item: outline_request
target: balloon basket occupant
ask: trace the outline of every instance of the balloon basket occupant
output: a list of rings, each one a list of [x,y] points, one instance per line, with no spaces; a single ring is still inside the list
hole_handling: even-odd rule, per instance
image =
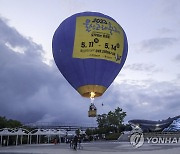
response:
[[[53,37],[52,46],[53,56],[56,64],[62,74],[75,90],[83,97],[90,98],[92,93],[95,94],[93,98],[102,96],[103,94],[111,84],[114,80],[122,68],[125,62],[127,56],[128,48],[128,44],[126,35],[123,29],[112,17],[96,12],[82,12],[73,15],[65,19],[59,26],[56,30]],[[89,110],[89,116],[91,117],[96,115],[96,110]]]
[[[92,102],[89,108],[88,115],[88,117],[96,117],[97,113],[97,109],[93,103]]]
[[[96,117],[97,113],[97,109],[94,104],[94,99],[96,94],[94,93],[96,92],[90,92],[90,96],[91,102],[90,107],[89,105],[88,117]]]

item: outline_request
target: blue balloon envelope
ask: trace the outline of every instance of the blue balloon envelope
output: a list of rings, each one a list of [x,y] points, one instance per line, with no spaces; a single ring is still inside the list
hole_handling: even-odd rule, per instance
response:
[[[101,13],[93,12],[84,12],[73,15],[62,22],[57,29],[54,34],[52,44],[53,54],[55,62],[57,66],[62,74],[66,79],[82,96],[86,97],[90,97],[92,91],[95,95],[94,97],[101,96],[111,84],[120,71],[123,66],[127,56],[128,46],[126,34],[122,28],[115,20],[108,16]]]

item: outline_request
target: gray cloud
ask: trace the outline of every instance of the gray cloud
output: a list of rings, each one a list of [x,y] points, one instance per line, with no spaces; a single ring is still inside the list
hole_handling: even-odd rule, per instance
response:
[[[180,54],[178,54],[173,60],[177,61],[175,62],[180,62]]]
[[[161,34],[170,34],[174,32],[173,30],[169,28],[164,27],[160,29],[157,31]]]
[[[51,67],[42,62],[42,56],[43,50],[41,46],[26,38],[19,33],[13,28],[8,26],[5,21],[0,19],[0,45],[0,116],[5,116],[9,118],[20,120],[24,122],[50,122],[73,123],[92,123],[92,120],[87,117],[88,104],[89,106],[91,100],[83,98],[73,89],[59,72],[54,63]],[[179,102],[180,89],[178,86],[171,83],[160,83],[151,81],[149,85],[145,87],[133,84],[125,83],[120,85],[114,84],[105,92],[104,96],[95,100],[98,109],[98,113],[106,113],[114,109],[119,106],[123,108],[123,110],[127,112],[127,119],[140,118],[156,119],[161,118],[166,118],[167,115],[172,116],[178,114],[180,109]],[[129,66],[130,69],[135,69],[146,70],[144,69],[154,70],[154,65],[147,66],[145,68],[139,64],[135,66]],[[12,48],[17,48],[22,46],[24,53],[14,52]],[[104,104],[103,108],[101,105],[102,101]]]
[[[87,103],[83,103],[79,96],[77,97],[78,94],[70,87],[64,78],[63,78],[54,64],[51,67],[42,62],[42,56],[43,51],[41,46],[24,37],[13,28],[9,27],[4,21],[0,19],[0,33],[3,35],[0,35],[0,66],[1,70],[0,77],[0,115],[4,115],[10,118],[14,118],[23,121],[27,122],[34,121],[48,120],[47,117],[51,117],[51,120],[60,121],[65,119],[71,121],[79,118],[79,122],[84,119],[79,117],[83,114],[87,117],[87,110],[83,110],[83,108],[88,108],[87,100],[83,101]],[[18,47],[24,47],[24,53],[13,52],[13,48]],[[82,112],[72,112],[77,109],[80,110],[82,109]],[[12,48],[8,48],[10,47],[5,44],[9,44]]]
[[[144,52],[144,51],[147,52],[156,52],[160,50],[165,49],[167,47],[171,46],[178,41],[178,39],[169,37],[166,37],[162,38],[154,38],[147,40],[142,41],[141,45],[141,49],[140,50]]]
[[[155,67],[156,66],[151,64],[137,63],[133,63],[135,64],[131,64],[124,66],[124,69],[127,69],[135,71],[140,71],[151,72],[155,72],[160,71]]]
[[[163,0],[161,4],[160,4],[162,9],[162,13],[167,16],[172,17],[174,20],[175,16],[176,18],[177,16],[180,12],[179,7],[180,9],[180,1],[178,0],[168,1],[170,0],[164,0],[164,2]]]
[[[174,116],[179,115],[180,107],[179,103],[180,87],[175,84],[167,82],[158,82],[152,81],[152,83],[146,86],[138,85],[122,84],[111,87],[111,91],[107,97],[108,98],[108,102],[114,102],[114,104],[108,104],[110,105],[116,107],[114,106],[119,106],[124,109],[127,113],[128,116],[127,116],[126,120],[135,119],[139,118],[140,119],[152,119],[156,120],[163,119]]]
[[[178,73],[177,78],[180,79],[180,74],[179,75]]]

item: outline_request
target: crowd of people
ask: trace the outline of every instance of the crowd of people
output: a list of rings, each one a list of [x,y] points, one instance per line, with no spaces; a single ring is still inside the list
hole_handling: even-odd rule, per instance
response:
[[[75,149],[73,150],[77,150],[77,148],[82,149],[83,148],[81,144],[81,138],[76,135],[75,135],[73,139],[70,140],[70,148]]]
[[[79,148],[79,149],[83,149],[83,146],[81,144],[82,141],[80,140],[82,140],[80,136],[79,138],[76,134],[73,138],[69,139],[66,140],[65,143],[70,143],[70,148],[76,150]],[[53,141],[53,142],[55,145],[59,143],[61,143],[56,139],[58,138],[54,138]]]

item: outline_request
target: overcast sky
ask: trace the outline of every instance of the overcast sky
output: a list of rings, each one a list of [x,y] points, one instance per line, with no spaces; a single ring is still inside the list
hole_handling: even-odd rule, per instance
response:
[[[129,47],[127,59],[123,68],[113,83],[108,89],[103,96],[95,100],[95,105],[97,106],[99,114],[106,113],[118,107],[122,108],[127,114],[125,121],[132,119],[144,119],[157,120],[180,115],[180,16],[180,0],[118,0],[93,0],[89,1],[85,0],[23,0],[0,0],[0,116],[4,116],[24,122],[51,122],[74,123],[94,123],[94,119],[86,117],[90,100],[82,97],[71,87],[58,70],[52,58],[52,39],[54,32],[61,22],[68,17],[76,13],[86,11],[94,11],[103,13],[112,17],[122,26],[126,33],[128,40]],[[103,102],[104,106],[100,106]]]

